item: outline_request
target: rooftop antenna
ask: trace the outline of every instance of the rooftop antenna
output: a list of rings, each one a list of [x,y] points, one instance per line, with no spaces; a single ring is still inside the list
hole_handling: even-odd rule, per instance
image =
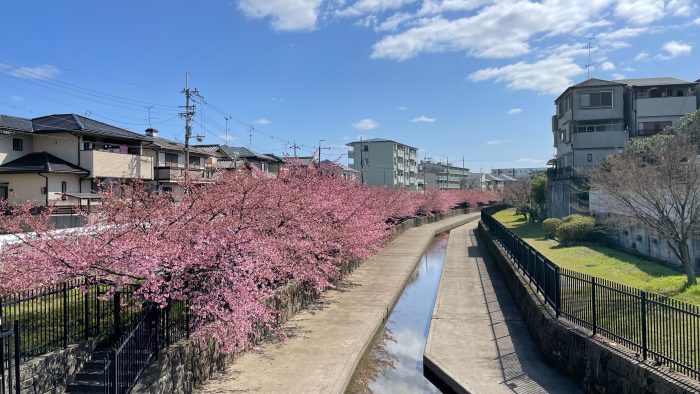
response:
[[[225,143],[228,144],[228,122],[231,118],[230,114],[229,116],[225,116]]]
[[[155,108],[154,104],[153,105],[148,106],[146,108],[148,112],[147,119],[149,127],[150,128],[152,128],[152,121],[151,114],[151,110]]]
[[[587,38],[588,42],[588,60],[586,66],[585,66],[587,70],[587,78],[590,78],[590,74],[591,68],[594,64],[591,63],[591,51],[592,45],[591,47],[592,41],[596,38],[592,37],[588,37],[590,38]]]

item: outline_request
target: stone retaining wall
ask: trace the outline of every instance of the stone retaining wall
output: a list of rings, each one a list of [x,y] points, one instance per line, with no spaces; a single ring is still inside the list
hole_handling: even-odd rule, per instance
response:
[[[91,353],[94,349],[96,344],[94,340],[85,340],[75,344],[71,345],[64,349],[46,354],[42,356],[34,358],[22,364],[20,368],[20,394],[64,393],[68,382],[74,378],[77,371],[81,369]]]
[[[222,353],[214,341],[207,341],[206,346],[200,346],[198,339],[185,339],[160,352],[158,361],[148,367],[133,390],[134,393],[142,393],[157,394],[172,393],[181,394],[192,393],[195,387],[200,385],[218,371],[223,370],[230,360],[228,356]],[[277,312],[277,323],[281,325],[287,321],[299,311],[311,304],[318,297],[311,290],[298,283],[292,283],[276,290],[274,295],[268,299],[268,305],[273,307]],[[420,217],[407,220],[396,226],[394,238],[411,228],[434,222],[458,215],[468,213],[467,209],[459,209],[442,214]],[[346,273],[352,271],[359,263],[352,262],[345,265],[341,270]]]
[[[643,362],[631,351],[598,336],[593,337],[591,333],[562,319],[556,319],[553,312],[534,291],[494,241],[480,222],[479,227],[480,239],[487,248],[500,270],[515,302],[536,346],[549,365],[571,379],[587,392],[631,394],[642,393],[675,394],[700,392],[700,383],[670,370],[666,367],[654,367],[648,362]]]

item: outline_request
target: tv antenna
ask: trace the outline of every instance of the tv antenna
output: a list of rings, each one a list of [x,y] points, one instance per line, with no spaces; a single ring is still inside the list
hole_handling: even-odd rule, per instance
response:
[[[585,65],[587,72],[587,78],[590,78],[590,74],[591,68],[594,64],[595,63],[591,63],[591,59],[592,41],[596,38],[594,37],[589,37],[588,39],[587,37],[588,43],[588,60],[586,66]]]

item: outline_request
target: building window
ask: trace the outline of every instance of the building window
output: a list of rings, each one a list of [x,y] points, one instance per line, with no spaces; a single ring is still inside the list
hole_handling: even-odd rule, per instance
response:
[[[163,187],[162,188],[162,192],[167,193],[172,193],[172,187],[169,187],[165,186]]]
[[[9,188],[7,184],[3,185],[0,185],[0,200],[5,200],[8,198],[8,194]]]
[[[589,153],[588,155],[587,153],[587,160],[588,162],[592,162],[593,160],[593,155]]]
[[[61,184],[61,191],[62,195],[61,199],[64,200],[68,199],[67,198],[66,194],[67,190],[67,183],[66,181],[62,181]]]
[[[613,107],[613,92],[609,91],[604,92],[588,93],[581,94],[581,108],[588,108]]]
[[[363,145],[363,151],[366,152],[368,151],[368,145]]]
[[[663,131],[667,128],[672,127],[672,121],[658,121],[656,122],[640,122],[638,125],[638,134],[641,136],[646,136],[653,135],[659,133]]]
[[[196,156],[190,156],[189,159],[189,165],[192,167],[199,167],[200,165],[200,158]]]
[[[164,156],[165,161],[165,165],[171,167],[177,167],[179,163],[178,162],[178,156],[177,154],[169,153],[165,153]]]
[[[22,139],[14,138],[13,141],[13,150],[16,151],[22,151],[23,149],[23,141]]]

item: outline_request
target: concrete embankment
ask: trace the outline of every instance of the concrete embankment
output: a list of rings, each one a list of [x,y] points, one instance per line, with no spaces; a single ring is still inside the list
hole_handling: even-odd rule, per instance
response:
[[[478,219],[478,213],[453,217],[407,230],[376,256],[363,264],[351,274],[338,289],[326,292],[314,306],[297,314],[283,327],[288,336],[287,340],[277,343],[268,343],[250,352],[241,355],[222,373],[208,381],[200,391],[204,393],[221,393],[238,391],[300,393],[340,393],[346,390],[356,368],[375,335],[382,327],[421,257],[435,235]]]
[[[477,242],[475,231],[476,223],[471,223],[450,231],[448,247],[424,355],[424,371],[431,380],[442,387],[447,386],[451,391],[462,393],[574,393],[579,391],[575,385],[547,366],[540,357],[497,269],[484,250]]]

